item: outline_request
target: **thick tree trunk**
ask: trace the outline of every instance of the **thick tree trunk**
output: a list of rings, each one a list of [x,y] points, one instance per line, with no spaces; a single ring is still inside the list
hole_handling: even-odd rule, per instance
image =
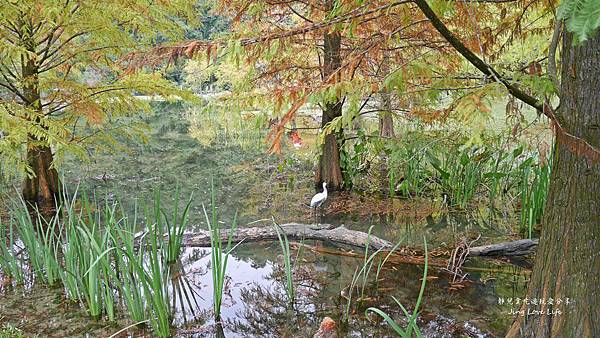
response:
[[[569,151],[569,141],[559,136],[556,142],[551,182],[543,222],[543,226],[535,263],[526,298],[530,300],[545,300],[543,305],[524,304],[521,308],[522,314],[517,317],[506,337],[600,337],[600,249],[600,163],[589,161],[586,157]],[[600,147],[600,53],[600,32],[592,39],[573,47],[571,34],[564,34],[562,64],[561,107],[558,118],[565,129],[572,134],[583,139],[596,148]]]
[[[322,148],[322,153],[320,157],[315,179],[315,189],[322,189],[322,182],[327,182],[327,187],[329,191],[342,190],[343,180],[341,169],[339,147],[335,133],[330,133],[325,136],[324,142]]]
[[[335,133],[328,133],[325,137],[319,162],[315,178],[315,187],[320,190],[323,182],[327,182],[327,187],[329,191],[343,190],[343,181],[340,160],[339,145]],[[339,32],[325,32],[324,37],[324,53],[323,76],[325,81],[341,67],[341,58],[340,54],[341,46],[341,37]],[[337,117],[342,116],[342,99],[338,98],[337,102],[328,102],[324,104],[324,107],[321,126],[323,127]]]
[[[25,177],[22,188],[22,192],[24,200],[38,205],[40,209],[47,210],[55,207],[56,197],[58,197],[60,185],[57,170],[52,168],[53,156],[51,149],[47,146],[35,145],[34,141],[30,141],[33,143],[27,151],[27,161],[34,174],[32,177]]]
[[[52,167],[53,161],[53,154],[51,149],[46,140],[41,139],[29,134],[27,146],[27,163],[32,171],[31,176],[26,176],[22,185],[22,193],[24,200],[31,203],[36,206],[45,214],[51,214],[56,204],[60,186],[58,174],[55,168]],[[22,65],[22,76],[24,80],[23,92],[28,108],[37,113],[33,117],[40,126],[43,115],[39,85],[38,68],[34,60],[30,60]],[[28,46],[31,51],[36,50],[32,46]]]

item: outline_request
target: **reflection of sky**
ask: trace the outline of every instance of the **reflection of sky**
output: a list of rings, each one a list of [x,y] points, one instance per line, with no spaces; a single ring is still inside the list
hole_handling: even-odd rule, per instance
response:
[[[245,305],[241,299],[241,289],[257,286],[269,289],[273,288],[273,281],[266,278],[273,273],[273,264],[268,260],[261,268],[255,264],[252,259],[247,258],[241,259],[232,254],[228,260],[226,275],[228,280],[225,287],[221,309],[222,320],[225,321],[234,319],[243,321],[245,319],[237,315],[244,311]],[[190,256],[198,256],[202,258],[195,260],[190,260],[185,266],[186,276],[193,288],[195,297],[201,311],[206,312],[212,324],[213,306],[213,287],[212,276],[210,272],[211,257],[210,256],[210,249],[204,248],[188,248],[183,251],[182,256],[184,261]],[[181,307],[178,303],[178,311],[175,322],[182,323],[184,318],[181,312]],[[233,335],[227,334],[228,338]]]
[[[470,265],[490,272],[471,272],[468,279],[472,280],[464,289],[448,292],[449,275],[437,269],[431,269],[428,275],[435,278],[427,282],[422,311],[425,336],[432,337],[450,327],[478,327],[472,333],[491,332],[495,334],[502,333],[512,319],[507,314],[509,308],[497,306],[498,297],[516,297],[524,293],[524,285],[511,281],[518,276],[519,270],[509,265],[496,265],[484,260],[476,260]],[[226,274],[228,278],[221,311],[226,337],[237,337],[248,336],[249,332],[237,331],[230,323],[235,322],[252,327],[251,321],[259,321],[276,325],[280,328],[293,329],[295,325],[282,311],[269,309],[279,306],[263,293],[255,293],[258,288],[285,298],[285,292],[282,288],[282,274],[275,279],[273,275],[281,272],[277,243],[246,243],[236,249],[235,256],[230,256]],[[336,308],[345,302],[339,298],[339,294],[349,283],[355,268],[362,263],[362,259],[306,252],[302,258],[301,268],[306,268],[309,273],[304,275],[302,282],[297,281],[296,285],[309,284],[313,286],[310,293],[299,297],[299,306],[295,315],[304,324],[303,329],[314,334],[322,317],[339,315]],[[212,277],[210,273],[210,248],[187,248],[182,255],[188,279],[195,290],[201,316],[192,324],[185,326],[180,306],[176,318],[176,325],[181,328],[204,328],[206,333],[214,333],[212,314],[213,298]],[[394,296],[411,309],[419,291],[422,267],[403,264],[395,264],[383,270],[380,279],[380,291],[373,290],[371,281],[367,289],[367,295],[374,297],[368,306],[377,306],[399,318],[398,308],[390,299]],[[374,329],[375,323],[366,320],[363,308],[354,314],[349,328],[357,334],[348,331],[348,336],[360,336]],[[491,272],[500,268],[508,270],[505,275]],[[251,299],[242,297],[244,290],[247,298],[249,290]]]

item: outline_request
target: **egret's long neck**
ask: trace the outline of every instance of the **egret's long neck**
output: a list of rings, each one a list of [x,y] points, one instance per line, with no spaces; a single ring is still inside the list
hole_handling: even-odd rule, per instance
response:
[[[326,196],[327,194],[327,189],[325,185],[323,187],[323,192]]]

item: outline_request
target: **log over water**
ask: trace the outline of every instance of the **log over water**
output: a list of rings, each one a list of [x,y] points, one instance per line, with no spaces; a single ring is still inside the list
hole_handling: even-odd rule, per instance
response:
[[[501,256],[507,257],[516,256],[526,256],[534,253],[538,243],[538,239],[531,240],[529,239],[523,239],[514,241],[495,244],[472,247],[469,250],[469,256],[484,256],[488,257]]]
[[[298,240],[304,239],[328,241],[358,247],[365,247],[368,241],[369,236],[367,233],[348,229],[344,226],[334,227],[328,224],[311,224],[290,223],[279,225],[288,238]],[[243,240],[245,242],[271,240],[278,240],[277,232],[274,226],[267,227],[237,228],[232,237],[232,242],[236,243]],[[211,246],[210,231],[198,231],[192,234],[185,234],[183,240],[183,245],[190,247],[202,247]],[[370,247],[376,250],[379,249],[391,248],[393,244],[387,241],[372,235],[370,237]],[[221,239],[226,242],[229,232],[229,230],[221,230]]]
[[[335,227],[329,224],[312,224],[288,223],[280,226],[289,239],[300,240],[304,239],[328,241],[351,246],[364,248],[369,241],[369,247],[375,250],[393,248],[393,243],[361,231],[349,230],[344,225]],[[526,256],[534,252],[538,243],[538,239],[532,240],[526,239],[508,242],[474,247],[469,248],[469,256],[501,257]],[[232,242],[236,243],[241,241],[245,242],[278,240],[277,232],[274,226],[268,227],[239,228],[233,233]],[[183,245],[189,247],[209,247],[211,244],[209,231],[200,230],[189,234],[184,234]],[[221,230],[221,239],[226,242],[229,230]]]

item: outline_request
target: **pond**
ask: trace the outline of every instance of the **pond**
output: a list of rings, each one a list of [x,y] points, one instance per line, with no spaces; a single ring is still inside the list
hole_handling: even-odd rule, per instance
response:
[[[379,316],[364,313],[368,307],[378,307],[399,321],[403,316],[392,295],[410,310],[418,297],[423,271],[422,265],[387,263],[376,281],[374,270],[365,283],[363,297],[352,301],[348,309],[348,287],[356,270],[363,262],[360,249],[339,246],[332,243],[307,241],[293,244],[293,256],[297,255],[295,279],[297,299],[293,309],[287,306],[283,260],[278,242],[244,243],[236,248],[228,265],[221,328],[212,321],[212,286],[209,248],[185,248],[173,277],[172,300],[175,307],[174,335],[185,337],[223,336],[232,337],[311,337],[325,316],[332,317],[338,323],[340,335],[346,337],[374,337],[393,336],[393,331]],[[312,223],[316,218],[307,206],[314,191],[312,154],[306,149],[279,156],[265,154],[263,138],[257,137],[254,147],[219,140],[204,146],[189,136],[184,115],[185,107],[162,105],[154,116],[146,118],[152,129],[148,144],[126,143],[127,151],[95,155],[90,164],[67,159],[64,166],[64,180],[70,188],[77,186],[99,199],[119,200],[130,213],[160,190],[165,210],[171,209],[177,189],[184,198],[193,197],[188,231],[207,229],[201,204],[210,207],[210,186],[213,181],[217,195],[216,206],[222,221],[228,226],[237,212],[239,226],[272,226],[273,218],[279,223]],[[515,238],[512,228],[516,221],[512,213],[491,212],[485,207],[456,211],[428,198],[399,199],[358,192],[331,195],[317,222],[338,225],[366,232],[371,228],[375,236],[413,248],[421,248],[424,236],[430,248],[449,249],[462,238],[478,239],[477,245]],[[511,306],[498,300],[524,296],[528,271],[508,263],[496,260],[471,259],[465,267],[466,281],[457,286],[452,284],[452,274],[430,266],[418,323],[425,337],[494,337],[503,335],[512,323]],[[48,289],[37,285],[25,288],[2,283],[0,302],[0,321],[20,328],[27,334],[43,337],[86,336],[109,336],[132,323],[122,318],[113,323],[102,320],[91,320],[77,305],[65,300],[61,289]],[[120,336],[144,334],[140,329],[128,329]]]

